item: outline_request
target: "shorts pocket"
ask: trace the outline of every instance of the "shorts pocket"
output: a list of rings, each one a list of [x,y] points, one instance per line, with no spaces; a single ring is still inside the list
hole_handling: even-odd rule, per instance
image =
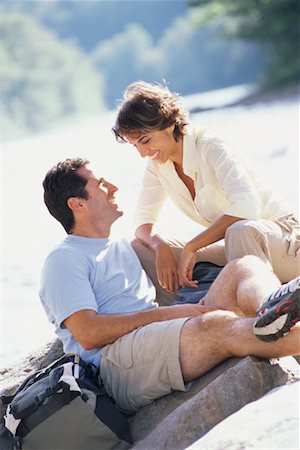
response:
[[[297,218],[292,214],[281,218],[275,221],[283,230],[285,236],[286,246],[286,250],[283,255],[283,259],[293,261],[300,261],[300,226]]]
[[[132,367],[133,363],[132,346],[128,339],[131,334],[137,332],[135,331],[127,335],[123,336],[116,340],[113,344],[109,344],[101,349],[101,353],[103,357],[104,357],[108,360],[113,364],[121,369],[128,369]]]

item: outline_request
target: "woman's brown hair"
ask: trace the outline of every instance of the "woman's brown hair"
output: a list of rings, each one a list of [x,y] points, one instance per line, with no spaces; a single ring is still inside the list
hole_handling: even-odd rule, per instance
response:
[[[177,141],[181,135],[185,135],[184,128],[189,123],[188,116],[188,112],[183,109],[180,103],[180,97],[177,93],[173,93],[165,86],[138,81],[129,85],[123,95],[123,99],[119,107],[115,125],[112,129],[118,142],[126,142],[125,136],[137,132],[144,132],[155,129],[163,130],[174,124],[174,137]]]

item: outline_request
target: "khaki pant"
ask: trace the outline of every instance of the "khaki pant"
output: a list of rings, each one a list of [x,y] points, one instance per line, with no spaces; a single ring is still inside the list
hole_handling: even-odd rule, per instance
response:
[[[300,275],[300,228],[298,220],[291,214],[274,222],[262,219],[257,221],[251,220],[243,220],[235,223],[228,228],[225,235],[225,251],[227,261],[249,254],[256,255],[262,260],[270,263],[275,273],[283,284]]]
[[[298,220],[292,215],[279,219],[275,222],[262,219],[258,220],[241,220],[228,227],[225,235],[225,239],[198,250],[196,254],[196,261],[208,261],[219,265],[223,265],[232,260],[250,254],[258,257],[269,264],[282,283],[287,282],[300,274],[300,228]],[[136,239],[131,243],[140,260],[143,267],[155,286],[157,291],[156,301],[161,305],[168,305],[178,298],[176,294],[172,294],[167,292],[159,285],[156,273],[154,251],[145,246],[141,241]],[[169,242],[177,259],[179,258],[181,251],[186,242],[170,239]]]

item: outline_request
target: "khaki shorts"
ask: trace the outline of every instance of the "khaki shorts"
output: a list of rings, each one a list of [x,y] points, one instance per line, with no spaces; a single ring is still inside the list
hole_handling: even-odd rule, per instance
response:
[[[141,407],[150,403],[154,400],[170,393],[174,390],[186,391],[179,360],[179,346],[181,330],[188,318],[181,318],[160,322],[154,322],[125,335],[101,349],[100,374],[106,390],[115,400],[122,409],[131,412],[137,411]]]

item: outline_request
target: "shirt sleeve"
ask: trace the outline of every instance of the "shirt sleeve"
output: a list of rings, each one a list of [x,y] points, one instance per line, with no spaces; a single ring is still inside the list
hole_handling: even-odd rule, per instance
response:
[[[229,143],[218,136],[204,143],[204,151],[207,162],[213,171],[216,178],[217,183],[223,192],[229,203],[229,205],[224,212],[224,214],[246,219],[258,219],[261,215],[261,204],[258,191],[247,169],[246,165],[238,155],[234,151]]]
[[[144,224],[149,223],[153,224],[157,221],[161,208],[167,197],[167,193],[163,187],[160,181],[156,170],[153,162],[150,159],[147,164],[142,182],[142,188],[139,195],[136,208],[133,219],[135,229]]]
[[[45,263],[42,273],[40,296],[42,303],[51,322],[55,324],[57,327],[61,327],[64,320],[76,312],[87,309],[97,311],[97,303],[89,279],[89,268],[88,264],[81,255],[77,255],[74,251],[59,249],[49,255]]]

